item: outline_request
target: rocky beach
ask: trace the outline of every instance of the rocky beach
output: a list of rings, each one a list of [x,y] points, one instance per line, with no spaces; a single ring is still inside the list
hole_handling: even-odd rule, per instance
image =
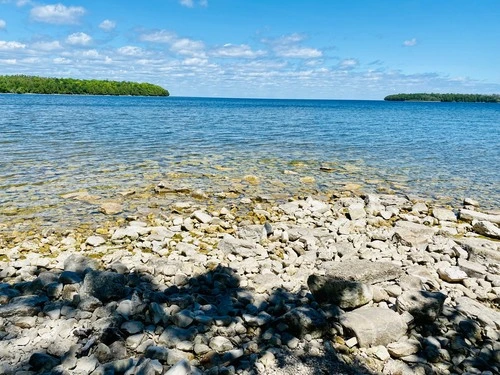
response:
[[[366,193],[354,186],[327,193],[279,196],[237,191],[210,192],[177,188],[169,181],[151,186],[151,200],[163,201],[152,209],[123,214],[124,204],[138,194],[133,191],[122,192],[119,200],[102,203],[83,191],[63,197],[71,202],[91,202],[97,205],[108,222],[82,228],[16,230],[5,224],[0,239],[0,374],[178,374],[499,374],[500,368],[500,210],[483,209],[475,200],[468,198],[458,207],[420,197],[401,194]],[[248,187],[260,184],[256,176],[243,178]]]

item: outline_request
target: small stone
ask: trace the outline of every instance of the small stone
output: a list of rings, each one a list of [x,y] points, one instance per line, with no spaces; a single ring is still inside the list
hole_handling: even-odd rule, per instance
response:
[[[192,217],[200,222],[200,223],[207,224],[213,219],[212,216],[203,211],[199,210],[196,210],[192,215]]]
[[[227,351],[233,349],[233,345],[230,340],[222,336],[216,336],[210,340],[209,346],[214,350],[219,353],[222,353]]]
[[[348,210],[349,216],[351,220],[357,220],[366,217],[366,212],[364,208],[364,204],[362,203],[354,203],[356,204],[351,204],[348,208]]]
[[[120,203],[112,202],[101,203],[100,210],[101,212],[107,215],[114,215],[122,212],[123,211],[123,207]]]
[[[391,343],[387,347],[388,351],[393,358],[399,358],[417,353],[420,349],[420,346],[418,342],[409,341],[404,339],[403,341],[399,341]]]
[[[468,277],[467,273],[466,273],[456,266],[450,266],[452,267],[442,268],[438,269],[438,273],[441,279],[445,281],[453,283],[454,282],[460,282],[467,278]]]
[[[87,238],[86,243],[87,244],[94,247],[97,247],[104,244],[106,241],[103,237],[95,235],[94,235]]]
[[[183,359],[178,362],[165,373],[165,375],[189,375],[193,374],[191,366],[188,360],[184,359]]]
[[[142,322],[138,321],[126,321],[128,322],[124,322],[121,326],[121,329],[130,335],[132,335],[143,331],[144,329],[144,325]]]

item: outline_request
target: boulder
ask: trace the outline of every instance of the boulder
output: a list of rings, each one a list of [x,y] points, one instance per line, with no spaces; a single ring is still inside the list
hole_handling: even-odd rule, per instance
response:
[[[326,276],[310,275],[307,281],[308,286],[315,299],[320,303],[332,303],[346,309],[352,309],[369,303],[373,297],[373,292],[371,286],[357,281],[346,280],[342,279],[337,279]]]
[[[474,221],[473,224],[473,229],[475,232],[484,236],[496,239],[500,239],[500,229],[498,226],[493,223],[488,221],[481,220],[479,221]]]
[[[403,272],[399,266],[389,262],[375,262],[367,260],[361,260],[353,259],[340,262],[327,269],[327,276],[331,278],[363,282],[367,284],[373,284],[396,279],[400,277]]]
[[[500,224],[500,215],[496,214],[488,214],[477,211],[466,209],[461,209],[459,213],[459,218],[464,221],[471,223],[475,220],[482,221],[487,221],[492,222],[490,223]]]
[[[429,243],[433,236],[437,232],[435,228],[430,227],[420,224],[407,221],[397,221],[394,229],[395,237],[401,244],[405,246],[416,247],[420,247],[424,246]]]
[[[409,312],[414,317],[416,322],[421,323],[433,322],[442,312],[444,302],[447,296],[444,294],[439,292],[419,291],[406,291],[397,298],[397,307],[399,312]]]
[[[91,271],[86,274],[80,291],[83,296],[88,295],[98,298],[101,302],[107,302],[113,300],[118,300],[126,296],[127,292],[125,285],[125,275],[107,271]]]
[[[354,334],[360,347],[367,347],[381,345],[385,345],[398,340],[407,332],[407,326],[399,314],[387,308],[369,307],[364,307],[341,315],[340,322],[346,332]]]
[[[495,329],[500,330],[500,312],[484,305],[470,298],[466,297],[460,297],[456,299],[456,309],[467,316],[477,319],[483,326],[489,326]]]
[[[441,268],[438,269],[438,273],[441,279],[448,282],[460,282],[467,278],[468,277],[467,273],[460,269],[460,267],[454,266],[449,266],[451,267]]]

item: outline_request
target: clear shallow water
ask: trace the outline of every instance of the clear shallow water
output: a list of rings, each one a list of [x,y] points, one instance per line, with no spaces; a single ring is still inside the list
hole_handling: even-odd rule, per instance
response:
[[[83,189],[103,199],[112,198],[120,191],[151,186],[161,180],[171,179],[173,184],[188,184],[206,191],[222,191],[249,174],[258,176],[262,182],[256,189],[261,193],[281,191],[292,194],[304,188],[301,177],[312,176],[316,182],[306,186],[310,190],[329,191],[348,183],[360,183],[365,190],[389,189],[457,203],[466,196],[473,197],[489,208],[500,208],[500,105],[476,103],[411,103],[367,101],[258,100],[234,99],[13,95],[0,95],[0,220],[13,217],[51,222],[76,219],[97,214],[95,208],[69,203],[60,195]],[[172,172],[185,173],[183,178],[172,179]],[[323,164],[331,167],[329,174],[319,169]]]

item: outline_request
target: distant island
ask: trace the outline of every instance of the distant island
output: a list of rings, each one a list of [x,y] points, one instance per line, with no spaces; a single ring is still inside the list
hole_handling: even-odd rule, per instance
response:
[[[399,94],[389,95],[384,98],[385,101],[421,101],[444,102],[475,102],[500,103],[500,95],[466,94],[454,94],[448,93],[444,94],[434,93],[415,93],[405,94],[401,93]]]
[[[116,95],[139,96],[169,96],[169,91],[155,84],[123,81],[93,80],[84,80],[69,78],[49,78],[43,77],[22,75],[0,76],[0,93],[27,94],[25,93],[42,94],[62,94],[85,95]]]

